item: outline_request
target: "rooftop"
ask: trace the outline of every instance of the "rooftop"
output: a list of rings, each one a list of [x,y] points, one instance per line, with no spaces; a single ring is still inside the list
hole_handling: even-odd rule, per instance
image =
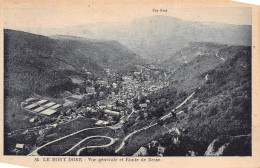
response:
[[[39,114],[50,115],[51,115],[57,112],[57,110],[49,109],[47,109],[43,111]]]
[[[47,108],[52,106],[56,104],[57,103],[51,102],[49,103],[48,103],[45,105],[43,106]]]
[[[35,103],[31,104],[25,107],[27,109],[31,109],[39,105],[37,104],[39,103]]]
[[[45,103],[49,101],[44,99],[37,102],[39,105],[40,105]]]
[[[53,109],[56,109],[62,106],[59,104],[57,104],[55,105],[49,108]]]
[[[119,115],[121,113],[114,111],[110,110],[106,110],[103,112],[108,113],[115,115]]]
[[[38,112],[37,113],[47,108],[43,107],[40,107],[36,109],[35,108],[34,112]]]

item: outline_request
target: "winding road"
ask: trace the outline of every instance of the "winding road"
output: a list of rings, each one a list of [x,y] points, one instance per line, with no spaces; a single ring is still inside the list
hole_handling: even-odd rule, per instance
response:
[[[126,120],[129,121],[129,119],[134,112],[137,112],[134,110],[127,116]]]
[[[133,135],[141,131],[145,130],[154,126],[158,124],[156,122],[155,124],[148,126],[144,127],[129,134],[124,138],[122,143],[120,145],[115,151],[115,153],[118,153],[125,145],[125,141],[126,141]]]
[[[37,148],[32,152],[29,154],[27,155],[30,156],[40,156],[38,153],[39,150],[51,144],[59,141],[69,137],[75,135],[84,131],[96,129],[108,128],[106,127],[95,127],[93,128],[89,128],[83,129],[79,131],[73,133],[57,139],[47,143],[42,146],[41,146]]]
[[[157,125],[158,123],[153,124],[151,125],[151,124],[153,121],[150,124],[149,126],[144,127],[129,134],[124,138],[122,143],[120,145],[115,151],[115,153],[118,153],[125,145],[125,141],[127,141],[130,137],[139,132],[150,128]],[[175,108],[175,110],[183,106],[195,93],[194,91],[190,96],[189,96],[180,104]],[[172,116],[171,112],[167,114],[160,118],[161,119],[166,119]]]
[[[192,94],[185,99],[182,103],[177,106],[174,110],[176,110],[184,105],[195,93],[194,91]],[[171,112],[167,114],[160,118],[161,119],[166,119],[170,117],[171,117]]]
[[[81,152],[85,149],[90,148],[103,148],[108,147],[115,143],[115,140],[113,138],[106,136],[92,136],[88,137],[84,139],[81,141],[79,142],[81,143],[89,139],[94,138],[106,138],[110,140],[111,141],[107,144],[98,146],[91,146],[83,147],[78,150],[77,151],[76,155],[79,156]],[[71,149],[66,152],[66,153],[71,151],[79,145],[79,143],[77,144],[71,148]]]
[[[102,148],[108,147],[113,144],[115,143],[115,142],[114,138],[106,136],[98,135],[94,135],[96,136],[90,136],[83,139],[78,142],[65,152],[61,155],[69,154],[68,153],[74,150],[81,144],[87,140],[94,138],[106,138],[110,140],[110,143],[104,145],[90,146],[83,147],[78,150],[76,154],[79,155],[84,149],[89,148]],[[99,129],[110,128],[106,126],[103,127],[100,127],[88,128],[77,131],[73,133],[57,139],[47,143],[37,148],[32,152],[27,156],[31,156],[39,156],[39,155],[38,151],[43,148],[49,145],[62,140],[82,132],[84,131],[91,130]],[[115,153],[118,153],[124,147],[126,143],[125,142],[132,136],[137,133],[148,129],[152,127],[157,125],[159,123],[154,123],[153,125],[151,121],[150,125],[144,127],[133,132],[129,134],[125,137],[120,145],[115,151]],[[195,93],[195,92],[189,96],[180,104],[175,108],[175,110],[179,108],[185,104]],[[168,118],[172,116],[171,112],[162,117],[159,119],[164,119]]]
[[[224,61],[226,60],[218,55],[219,51],[220,50],[218,50],[215,55],[217,57]]]

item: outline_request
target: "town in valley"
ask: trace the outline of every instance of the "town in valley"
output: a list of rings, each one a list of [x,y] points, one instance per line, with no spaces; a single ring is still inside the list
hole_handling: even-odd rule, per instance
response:
[[[13,15],[18,9],[9,9],[4,13],[14,19],[6,19],[4,34],[4,155],[41,156],[93,156],[113,156],[117,159],[121,156],[128,162],[144,159],[148,162],[159,162],[160,158],[155,158],[151,156],[252,156],[252,124],[251,116],[252,108],[251,49],[252,37],[251,12],[250,8],[214,9],[228,17],[230,13],[240,21],[238,13],[242,13],[247,19],[242,23],[225,22],[225,18],[215,23],[216,16],[209,16],[209,22],[198,20],[188,20],[179,17],[187,12],[183,9],[177,9],[176,13],[182,11],[182,15],[171,16],[171,10],[155,6],[147,17],[134,17],[129,21],[109,21],[92,23],[93,13],[88,17],[83,16],[87,23],[69,24],[64,27],[57,25],[56,17],[49,17],[51,25],[42,22],[43,19],[37,19],[37,23],[41,23],[40,28],[36,23],[32,26],[26,25],[17,27],[13,22],[17,15]],[[209,10],[193,8],[189,12],[199,15],[204,12],[210,14]],[[33,24],[39,12],[33,9],[23,13],[31,13]],[[62,158],[57,157],[53,161],[62,162]],[[149,156],[138,160],[137,156]],[[68,161],[77,162],[77,158],[73,158]],[[44,18],[50,15],[40,15]],[[162,15],[153,15],[158,12]]]

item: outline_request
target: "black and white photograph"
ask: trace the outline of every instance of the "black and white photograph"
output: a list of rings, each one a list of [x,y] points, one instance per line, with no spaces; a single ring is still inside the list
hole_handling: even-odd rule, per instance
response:
[[[4,155],[39,156],[114,156],[126,156],[130,162],[133,157],[147,156],[152,163],[158,161],[158,157],[172,157],[183,156],[187,157],[252,156],[252,7],[185,7],[158,5],[108,4],[101,6],[93,2],[72,3],[67,6],[54,7],[38,6],[31,8],[18,4],[3,10],[4,68],[4,116],[3,145]]]

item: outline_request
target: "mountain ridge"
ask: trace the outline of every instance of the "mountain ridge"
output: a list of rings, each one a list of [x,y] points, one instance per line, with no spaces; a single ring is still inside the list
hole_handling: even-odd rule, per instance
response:
[[[55,29],[46,30],[46,32],[54,32],[55,34],[72,35],[100,40],[116,40],[144,58],[155,60],[159,60],[163,58],[167,59],[171,53],[183,48],[187,44],[191,42],[210,42],[234,45],[251,45],[251,25],[236,25],[221,23],[208,23],[183,20],[175,17],[158,15],[144,18],[139,18],[126,23],[125,22],[119,23],[100,23],[84,24],[55,30]],[[32,29],[31,31],[38,31]],[[86,30],[88,33],[84,33]]]

